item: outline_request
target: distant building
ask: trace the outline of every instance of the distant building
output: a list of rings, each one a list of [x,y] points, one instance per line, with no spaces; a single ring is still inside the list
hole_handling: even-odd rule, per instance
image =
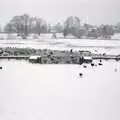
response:
[[[89,51],[79,51],[80,55],[83,56],[91,56],[92,53]]]
[[[98,32],[96,27],[92,28],[89,28],[87,32],[87,37],[90,38],[97,38],[98,36]]]
[[[64,37],[67,39],[77,39],[77,36],[71,35],[73,34],[68,34],[68,35]]]
[[[64,38],[64,34],[62,33],[56,33],[56,37],[59,39],[60,39]]]

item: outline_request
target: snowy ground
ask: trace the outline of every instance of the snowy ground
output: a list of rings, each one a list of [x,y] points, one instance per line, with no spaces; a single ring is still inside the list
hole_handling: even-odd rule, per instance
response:
[[[88,50],[94,53],[99,53],[116,54],[114,55],[120,54],[120,40],[97,40],[81,39],[33,39],[31,40],[0,40],[0,47],[12,47],[23,48],[27,48],[44,49],[51,49],[64,50],[68,50],[72,49],[77,50]]]
[[[103,66],[93,67],[87,64],[87,68],[83,68],[83,66],[77,65],[50,65],[30,64],[24,61],[8,61],[2,60],[0,63],[3,67],[3,70],[0,70],[0,120],[120,120],[120,79],[120,62],[111,61],[103,62]],[[79,77],[79,73],[83,73],[83,77]],[[98,61],[94,62],[98,64]]]

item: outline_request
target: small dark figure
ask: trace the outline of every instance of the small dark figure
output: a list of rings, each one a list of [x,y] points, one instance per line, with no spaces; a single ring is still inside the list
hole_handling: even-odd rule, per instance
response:
[[[104,65],[102,63],[98,63],[98,65],[101,65],[99,66]]]
[[[82,67],[87,68],[87,66],[85,65]]]
[[[105,54],[107,53],[103,53],[103,56],[107,55]]]
[[[84,57],[82,56],[80,56],[79,60],[79,64],[82,65],[84,61]]]
[[[73,53],[73,49],[72,50],[71,48],[70,53]]]
[[[48,54],[47,57],[50,57],[52,55]]]
[[[50,54],[51,55],[54,53],[51,51]]]
[[[102,62],[101,58],[100,61],[101,62]]]
[[[0,69],[2,69],[2,66],[0,66]]]
[[[81,73],[79,73],[79,76],[82,77],[84,75]]]
[[[93,63],[91,63],[92,68],[94,66],[96,65]]]

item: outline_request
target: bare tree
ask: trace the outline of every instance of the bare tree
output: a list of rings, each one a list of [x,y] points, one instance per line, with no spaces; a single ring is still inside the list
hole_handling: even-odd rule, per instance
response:
[[[5,31],[11,33],[12,32],[16,32],[14,33],[20,34],[26,36],[28,36],[28,33],[29,29],[28,31],[30,23],[30,18],[28,14],[25,14],[21,16],[14,16],[5,27]]]
[[[80,19],[77,17],[69,16],[71,17],[68,17],[64,23],[64,36],[69,35],[67,34],[71,34],[80,38]]]
[[[114,33],[114,31],[112,25],[101,25],[99,28],[99,33],[101,37],[106,39],[110,39],[110,38]]]
[[[64,27],[61,23],[57,22],[59,23],[56,23],[53,27],[54,30],[58,33],[62,33],[64,29]]]

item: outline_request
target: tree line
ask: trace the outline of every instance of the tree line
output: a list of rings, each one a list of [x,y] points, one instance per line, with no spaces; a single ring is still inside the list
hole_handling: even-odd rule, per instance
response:
[[[27,14],[24,14],[20,16],[15,16],[5,25],[4,30],[5,33],[17,33],[18,36],[21,36],[25,38],[30,34],[32,33],[40,35],[42,33],[54,33],[54,36],[57,33],[63,33],[64,37],[69,36],[67,35],[72,35],[76,37],[76,38],[87,37],[85,38],[90,37],[97,38],[99,37],[104,38],[109,38],[115,33],[120,32],[120,23],[119,23],[116,25],[102,25],[96,26],[88,24],[84,23],[86,24],[81,25],[81,19],[80,21],[79,17],[73,16],[68,17],[63,23],[59,23],[59,22],[53,25],[47,23],[47,21],[41,18],[37,17],[32,17]]]

